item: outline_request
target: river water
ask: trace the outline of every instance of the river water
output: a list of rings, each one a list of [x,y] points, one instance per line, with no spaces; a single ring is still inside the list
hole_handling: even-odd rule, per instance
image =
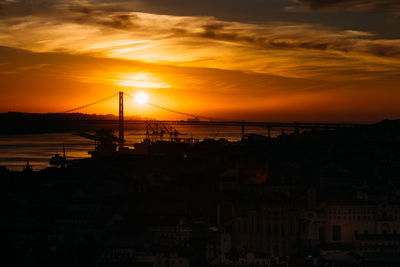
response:
[[[38,170],[43,169],[49,166],[49,159],[57,153],[62,153],[64,143],[67,159],[69,160],[89,157],[88,152],[94,149],[94,141],[77,136],[72,133],[52,133],[50,134],[35,134],[13,135],[0,135],[0,166],[4,166],[11,170],[22,170],[28,159],[34,170]],[[238,141],[241,137],[241,127],[225,126],[212,127],[204,126],[177,126],[176,129],[181,133],[180,138],[196,138],[200,140],[207,138],[219,139],[220,138],[225,138],[231,141]],[[126,131],[125,137],[128,146],[132,146],[136,143],[141,142],[145,137],[145,129],[137,131]],[[253,127],[246,127],[246,134],[251,133],[267,135],[267,131],[265,128]],[[271,134],[273,138],[281,133],[281,129],[272,129]],[[168,135],[165,135],[164,139],[168,139]]]

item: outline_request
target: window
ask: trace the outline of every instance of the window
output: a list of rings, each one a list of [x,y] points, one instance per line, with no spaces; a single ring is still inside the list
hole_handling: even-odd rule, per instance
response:
[[[333,241],[337,241],[341,240],[341,226],[332,226],[332,239]]]

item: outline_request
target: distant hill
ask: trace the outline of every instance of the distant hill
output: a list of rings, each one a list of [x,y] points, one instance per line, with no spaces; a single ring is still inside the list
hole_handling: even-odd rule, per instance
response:
[[[14,120],[17,119],[29,119],[52,120],[106,120],[115,120],[119,117],[112,114],[101,115],[93,114],[95,115],[90,114],[76,113],[32,113],[12,112],[8,112],[6,113],[0,113],[0,119]]]
[[[117,129],[118,127],[117,121],[119,117],[112,114],[102,115],[94,115],[78,113],[64,114],[66,113],[31,113],[9,112],[7,113],[0,113],[0,134],[18,134],[51,133],[67,132],[86,131],[94,131],[105,128]],[[140,117],[127,117],[124,118],[127,120],[131,119],[140,120]]]

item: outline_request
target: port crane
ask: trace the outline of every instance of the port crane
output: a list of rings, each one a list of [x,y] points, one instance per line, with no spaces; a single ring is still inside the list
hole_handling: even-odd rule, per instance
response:
[[[80,132],[75,135],[86,138],[95,141],[95,150],[89,152],[93,157],[97,155],[111,155],[115,153],[118,145],[116,144],[121,140],[114,134],[113,130],[108,129],[98,130],[95,134],[91,134],[84,132]]]
[[[167,134],[169,135],[169,141],[172,142],[180,142],[181,140],[178,135],[183,135],[177,129],[171,126],[169,127],[163,123],[155,122],[153,124],[149,122],[146,122],[146,139],[152,142],[163,141],[164,139],[164,135]]]
[[[163,128],[158,125],[160,124],[156,123],[155,122],[154,127],[148,122],[146,122],[146,139],[150,140],[152,142],[163,141],[163,139],[165,132]],[[151,130],[151,134],[150,132],[149,130]]]

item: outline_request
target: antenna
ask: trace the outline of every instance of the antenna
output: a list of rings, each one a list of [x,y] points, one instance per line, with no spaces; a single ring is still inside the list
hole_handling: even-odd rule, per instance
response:
[[[65,149],[65,145],[63,142],[62,147],[63,145],[63,157],[65,161],[66,159],[66,153]]]

